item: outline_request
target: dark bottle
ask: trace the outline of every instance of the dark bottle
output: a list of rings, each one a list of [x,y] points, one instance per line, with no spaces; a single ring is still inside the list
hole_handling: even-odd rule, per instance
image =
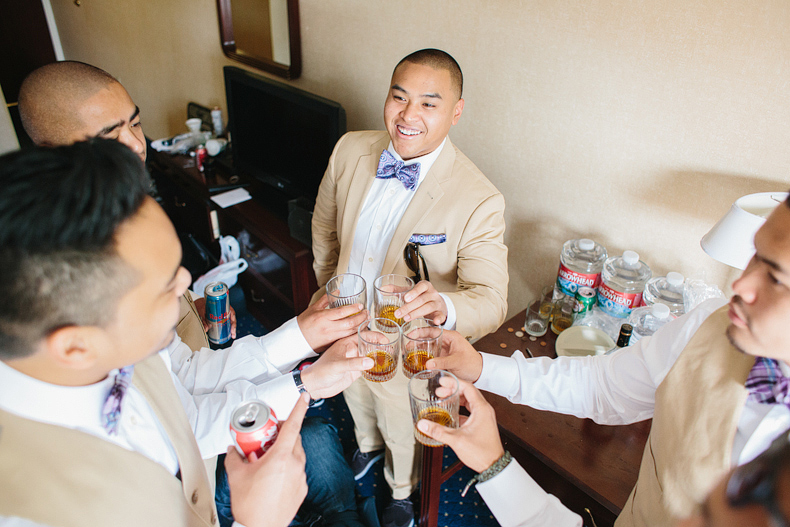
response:
[[[616,344],[616,348],[622,348],[628,346],[632,335],[633,327],[629,323],[624,323],[621,327],[618,339]]]

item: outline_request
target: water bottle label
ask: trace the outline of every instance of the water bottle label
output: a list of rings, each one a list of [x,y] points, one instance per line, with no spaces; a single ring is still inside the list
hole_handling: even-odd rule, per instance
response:
[[[564,294],[575,296],[579,287],[587,287],[596,288],[600,283],[601,276],[600,273],[586,274],[577,272],[569,269],[561,263],[558,272],[557,284]]]
[[[619,318],[625,318],[629,316],[632,310],[640,305],[642,300],[642,293],[625,293],[614,290],[605,284],[601,284],[598,289],[598,304],[602,311],[611,316]]]

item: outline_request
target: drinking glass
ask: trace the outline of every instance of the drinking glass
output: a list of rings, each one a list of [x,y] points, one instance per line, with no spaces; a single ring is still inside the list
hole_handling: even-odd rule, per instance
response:
[[[539,299],[540,303],[539,307],[542,318],[546,319],[550,319],[554,309],[555,293],[555,286],[553,284],[543,288]]]
[[[413,280],[405,276],[393,274],[379,276],[374,282],[374,313],[376,317],[390,320],[387,327],[392,328],[403,324],[403,319],[395,317],[394,312],[405,303],[404,297],[414,286]]]
[[[391,320],[379,318],[372,318],[358,327],[358,343],[360,356],[369,357],[374,360],[374,366],[370,369],[362,372],[363,377],[373,382],[384,382],[389,380],[395,375],[400,347],[401,331],[399,326],[393,324]]]
[[[352,273],[346,273],[335,276],[326,283],[326,290],[330,308],[334,308],[356,304],[361,304],[366,307],[367,305],[366,283],[363,277]]]
[[[404,374],[409,378],[421,371],[425,370],[425,364],[428,360],[437,356],[441,348],[441,341],[443,329],[427,318],[418,318],[405,323],[401,328],[402,334],[401,353]]]
[[[457,377],[451,373],[443,370],[424,370],[415,374],[409,381],[408,389],[413,420],[415,438],[424,445],[434,447],[444,444],[425,435],[417,429],[416,424],[422,418],[452,428],[457,428],[459,420],[460,386]]]
[[[543,306],[541,304],[541,300],[537,299],[529,304],[524,329],[530,336],[539,337],[545,335],[548,329],[550,321],[550,317],[544,314]]]
[[[574,296],[566,295],[555,303],[555,305],[551,321],[551,330],[558,335],[573,324],[574,311],[576,304]]]

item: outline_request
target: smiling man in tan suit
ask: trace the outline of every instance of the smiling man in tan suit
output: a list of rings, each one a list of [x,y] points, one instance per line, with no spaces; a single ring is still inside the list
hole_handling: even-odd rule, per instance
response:
[[[425,316],[474,340],[492,331],[504,321],[507,309],[507,249],[504,245],[504,198],[477,167],[451,143],[446,134],[459,120],[463,110],[461,70],[455,60],[442,50],[428,49],[409,54],[395,68],[384,108],[386,131],[351,132],[342,137],[335,148],[320,188],[312,222],[314,265],[319,286],[323,286],[333,275],[349,272],[364,276],[371,299],[374,279],[385,274],[411,275],[402,255],[407,242],[418,243],[431,279],[419,282],[406,298],[407,303],[395,315],[406,320]],[[414,440],[405,377],[400,370],[390,382],[374,384],[361,378],[343,393],[353,416],[359,449],[351,463],[359,479],[387,448],[385,478],[393,491],[393,502],[384,512],[384,527],[407,527],[413,520],[413,508],[408,498],[417,482],[416,444]]]

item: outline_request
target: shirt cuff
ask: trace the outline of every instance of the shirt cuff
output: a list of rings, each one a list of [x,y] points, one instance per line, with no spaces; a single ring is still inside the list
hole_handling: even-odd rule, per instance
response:
[[[281,371],[291,368],[294,362],[298,362],[304,359],[318,356],[310,346],[299,328],[296,317],[293,317],[278,328],[258,338],[260,346],[265,349],[271,349],[272,351],[268,353],[268,359]],[[282,353],[282,350],[288,350],[288,353]]]
[[[292,374],[289,372],[255,387],[254,389],[257,399],[264,402],[273,410],[278,421],[282,421],[288,418],[291,412],[299,399],[300,393],[295,384]]]
[[[499,474],[487,481],[476,485],[477,491],[484,500],[502,527],[510,527],[526,525],[550,525],[560,527],[581,527],[582,523],[581,517],[567,509],[557,498],[543,490],[514,459]]]
[[[442,327],[449,330],[455,330],[457,321],[456,316],[456,311],[453,303],[447,295],[439,293],[445,303],[447,307],[447,315],[446,320]]]
[[[513,358],[481,352],[480,351],[483,361],[481,375],[474,384],[478,389],[508,397],[512,392],[513,388],[519,381],[518,368]]]

